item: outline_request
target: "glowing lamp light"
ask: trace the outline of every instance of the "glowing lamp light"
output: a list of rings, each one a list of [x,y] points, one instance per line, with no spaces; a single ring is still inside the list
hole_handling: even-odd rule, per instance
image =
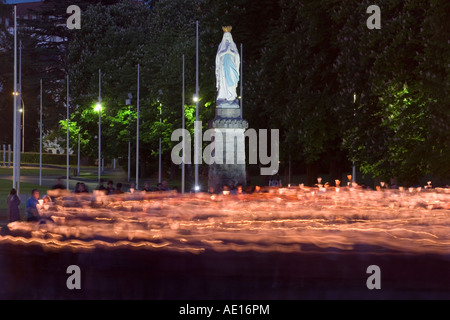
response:
[[[195,186],[194,190],[197,191],[201,190],[200,189],[200,186],[196,185],[198,186]]]
[[[12,95],[17,96],[21,95],[20,94],[19,92],[13,92]]]
[[[198,96],[196,95],[193,96],[193,101],[196,102],[200,101],[199,100]]]
[[[100,112],[102,109],[102,107],[100,103],[97,103],[94,109],[96,112]]]
[[[21,109],[20,107],[19,112],[22,113],[23,111],[22,107]]]

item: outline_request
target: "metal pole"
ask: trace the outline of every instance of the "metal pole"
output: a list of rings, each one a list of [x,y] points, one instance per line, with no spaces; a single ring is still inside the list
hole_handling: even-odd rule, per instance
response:
[[[139,120],[140,112],[139,105],[140,93],[139,89],[140,83],[140,66],[138,63],[137,78],[137,127],[136,146],[136,190],[138,190],[139,186]]]
[[[240,69],[240,102],[241,120],[243,117],[243,45],[241,42],[240,50],[241,48]]]
[[[13,188],[17,189],[17,158],[16,154],[17,148],[17,8],[18,7],[14,6],[14,98],[13,105],[14,103],[13,118],[13,150],[14,154],[13,173]]]
[[[289,153],[289,169],[288,167],[289,171],[288,183],[290,186],[291,182],[291,178],[292,174],[291,167],[291,156]]]
[[[131,143],[129,140],[128,145],[128,180],[126,181],[130,182],[131,177],[130,172],[131,174]]]
[[[352,182],[355,182],[356,180],[356,169],[355,162],[353,162],[352,173]]]
[[[98,111],[99,113],[99,118],[98,145],[98,181],[100,185],[101,177],[101,113],[102,109],[101,104],[102,99],[101,96],[101,69],[99,69],[99,101],[100,107]]]
[[[21,107],[22,113],[22,118],[21,127],[22,135],[21,142],[22,140],[21,145],[21,152],[24,153],[24,102],[21,96],[22,108]]]
[[[79,128],[78,139],[78,148],[77,165],[77,176],[80,176],[80,141],[81,143],[80,138],[80,132],[81,128]]]
[[[40,81],[40,162],[39,181],[39,185],[42,186],[42,157],[43,137],[42,139],[43,133],[42,112],[42,107],[43,107],[42,103],[43,99],[42,94],[42,78]]]
[[[8,144],[8,169],[11,165],[11,144]]]
[[[22,140],[21,138],[22,143],[21,150],[22,148],[22,153],[24,153],[24,125],[25,127],[24,120],[24,103],[22,95],[22,43],[20,39],[19,44],[19,94],[21,99],[22,105],[22,125],[21,123],[22,131]]]
[[[199,23],[200,22],[196,21],[196,124],[198,124],[199,118],[199,63],[198,40],[199,36],[198,31]],[[199,150],[197,150],[201,147],[199,146],[198,141],[199,135],[197,125],[195,125],[195,132],[194,136],[196,140],[195,148],[194,152],[195,170],[195,178],[194,187],[195,192],[197,192],[199,187],[199,171],[198,164]]]
[[[182,164],[182,176],[181,189],[181,193],[184,194],[185,192],[185,153],[186,151],[184,147],[185,145],[185,93],[185,57],[183,54],[183,60],[182,58],[183,63],[182,76],[182,121],[183,139],[183,143]]]
[[[130,182],[131,176],[131,136],[130,127],[131,109],[131,98],[129,94],[129,100],[126,100],[126,102],[129,106],[129,110],[128,127],[128,133],[129,137],[128,142],[128,180],[126,181]]]
[[[66,132],[66,189],[69,189],[69,149],[70,145],[69,136],[69,75],[67,75],[67,85],[66,112],[67,116],[66,121],[66,127],[67,125]]]
[[[161,159],[161,136],[159,139],[159,163],[158,178],[158,182],[161,183],[161,178],[162,174],[161,170],[162,166]],[[162,122],[161,119],[162,106],[160,104],[160,123]]]

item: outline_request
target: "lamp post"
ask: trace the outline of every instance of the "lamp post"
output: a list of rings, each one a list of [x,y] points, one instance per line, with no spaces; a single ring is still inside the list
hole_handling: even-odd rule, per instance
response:
[[[199,191],[199,170],[198,165],[199,159],[199,148],[202,148],[199,144],[199,139],[200,135],[198,131],[199,113],[199,103],[198,105],[199,99],[199,23],[200,22],[196,21],[196,92],[194,101],[196,102],[196,115],[195,132],[194,136],[195,140],[194,147],[194,153],[195,173],[195,177],[194,188],[195,192]]]
[[[131,175],[131,134],[130,127],[131,109],[131,104],[132,94],[130,93],[128,93],[128,99],[126,99],[126,105],[130,106],[129,107],[128,129],[128,180],[126,181],[130,182]]]
[[[101,101],[102,103],[101,92],[101,69],[99,69],[99,97],[98,102],[96,105],[95,109],[99,114],[99,119],[98,138],[98,181],[100,185],[101,179],[101,114],[102,108]]]
[[[158,169],[158,183],[161,183],[162,177],[162,167],[161,150],[161,137],[160,135],[159,142],[159,156],[158,160],[159,164]],[[162,122],[162,117],[161,119],[162,109],[162,105],[161,102],[159,107],[160,109],[160,125]]]
[[[13,147],[14,157],[13,180],[13,187],[19,192],[20,179],[20,175],[18,172],[20,165],[18,167],[17,147],[18,143],[17,142],[17,87],[17,8],[18,7],[14,6],[14,94],[15,96],[13,100],[14,105],[13,118]]]
[[[183,140],[183,144],[185,144],[185,132],[184,134],[185,126],[185,57],[183,54],[183,58],[182,60],[183,64],[182,75],[182,120]],[[182,176],[181,189],[181,193],[184,194],[185,192],[185,153],[186,151],[183,145],[182,164]]]
[[[136,130],[136,190],[140,189],[139,188],[139,131],[140,111],[140,106],[139,102],[140,98],[140,64],[138,64],[137,67],[137,109]]]
[[[98,102],[96,105],[94,110],[99,113],[99,117],[98,136],[98,181],[100,184],[101,176],[101,115],[102,107],[101,102]]]
[[[70,173],[69,166],[69,149],[70,145],[69,126],[69,105],[70,101],[69,96],[69,75],[67,75],[67,79],[66,83],[67,87],[66,95],[67,93],[66,104],[66,154],[66,189],[69,189],[70,185],[69,184]]]
[[[81,130],[81,127],[79,127],[78,134],[78,144],[77,161],[77,176],[80,176],[80,154],[81,148],[80,143],[81,138],[80,134]]]
[[[39,185],[42,186],[42,143],[43,145],[42,137],[43,133],[42,114],[42,109],[43,105],[42,100],[43,102],[42,95],[42,78],[40,81],[40,122],[39,120],[40,128],[40,163],[39,168],[40,166],[39,175]]]

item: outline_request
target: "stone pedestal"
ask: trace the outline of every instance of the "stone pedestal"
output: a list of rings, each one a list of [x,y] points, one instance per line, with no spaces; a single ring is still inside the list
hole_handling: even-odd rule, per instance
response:
[[[224,108],[216,107],[216,118],[209,122],[209,129],[215,129],[215,135],[221,134],[223,144],[223,150],[222,163],[214,163],[209,166],[208,185],[209,190],[217,193],[222,191],[224,185],[229,185],[231,180],[236,184],[242,184],[244,187],[246,183],[245,148],[245,132],[248,127],[248,121],[241,119],[239,106]],[[220,156],[214,153],[220,149],[216,148],[213,155],[216,159]],[[214,138],[215,141],[219,140]]]

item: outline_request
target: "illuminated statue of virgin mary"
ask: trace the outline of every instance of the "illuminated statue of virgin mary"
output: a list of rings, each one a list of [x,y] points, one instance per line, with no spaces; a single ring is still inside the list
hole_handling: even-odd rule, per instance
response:
[[[216,84],[218,93],[217,98],[217,105],[231,105],[236,104],[237,95],[236,90],[240,74],[239,70],[240,66],[240,58],[238,50],[233,40],[231,33],[230,34],[232,27],[223,27],[224,35],[221,43],[220,43],[216,57]]]

